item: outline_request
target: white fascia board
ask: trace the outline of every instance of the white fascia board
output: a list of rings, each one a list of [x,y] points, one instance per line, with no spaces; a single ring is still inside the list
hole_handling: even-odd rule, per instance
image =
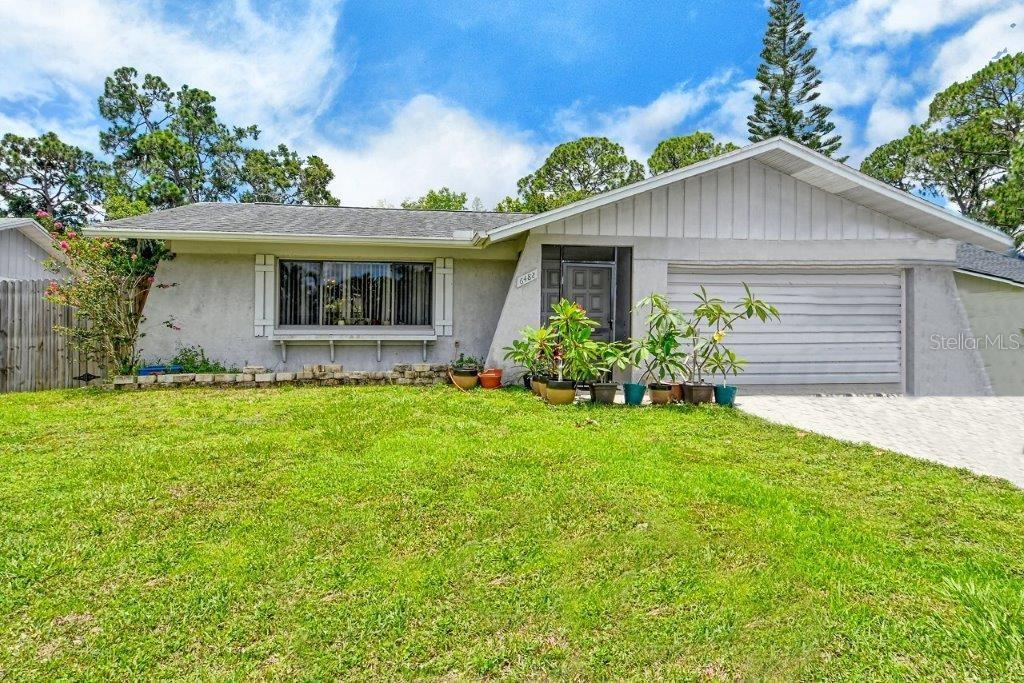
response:
[[[488,238],[493,241],[507,239],[522,232],[618,201],[625,198],[750,159],[755,159],[766,152],[782,150],[806,162],[836,174],[856,186],[861,186],[965,231],[972,237],[982,239],[986,248],[1010,247],[1014,242],[1002,232],[941,208],[923,199],[897,189],[821,154],[810,150],[785,138],[776,137],[678,170],[669,172],[583,200],[489,231]],[[964,235],[962,241],[973,241]]]
[[[83,230],[86,235],[94,237],[129,238],[168,240],[210,241],[215,242],[273,242],[315,244],[341,244],[375,246],[424,246],[474,249],[484,246],[475,239],[415,238],[356,236],[343,236],[249,232],[245,233],[235,232],[150,230],[138,229],[94,228],[87,227]]]

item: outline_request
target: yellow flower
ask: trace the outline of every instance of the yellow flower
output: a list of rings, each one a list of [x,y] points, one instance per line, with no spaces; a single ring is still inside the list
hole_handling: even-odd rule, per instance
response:
[[[715,343],[719,343],[725,338],[726,334],[725,330],[719,330],[714,333],[712,338]]]

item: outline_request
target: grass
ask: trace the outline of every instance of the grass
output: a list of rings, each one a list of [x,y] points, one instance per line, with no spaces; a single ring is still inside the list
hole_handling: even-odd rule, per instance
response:
[[[1024,493],[1006,483],[778,426],[724,409],[549,408],[522,391],[462,393],[444,388],[344,387],[125,393],[59,392],[0,396],[0,678],[391,679],[395,678],[950,679],[1024,677]]]

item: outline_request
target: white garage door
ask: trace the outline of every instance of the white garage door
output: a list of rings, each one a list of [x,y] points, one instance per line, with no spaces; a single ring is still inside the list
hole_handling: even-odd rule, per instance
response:
[[[669,295],[674,306],[684,313],[692,311],[696,300],[693,295],[702,283],[710,294],[734,303],[743,293],[741,282],[748,284],[755,295],[779,308],[781,321],[762,324],[758,321],[738,323],[730,339],[732,348],[749,362],[745,372],[736,380],[737,384],[786,385],[833,384],[899,384],[901,380],[901,312],[902,302],[901,277],[898,272],[801,272],[721,270],[698,272],[677,266],[669,266]]]

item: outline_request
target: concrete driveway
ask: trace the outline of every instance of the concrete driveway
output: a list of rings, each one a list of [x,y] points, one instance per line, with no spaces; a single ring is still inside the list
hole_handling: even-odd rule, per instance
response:
[[[791,425],[800,429],[854,442],[863,442],[923,459],[1007,479],[1024,488],[1024,397],[914,397],[824,396],[741,396],[736,405],[741,409],[774,422]]]

